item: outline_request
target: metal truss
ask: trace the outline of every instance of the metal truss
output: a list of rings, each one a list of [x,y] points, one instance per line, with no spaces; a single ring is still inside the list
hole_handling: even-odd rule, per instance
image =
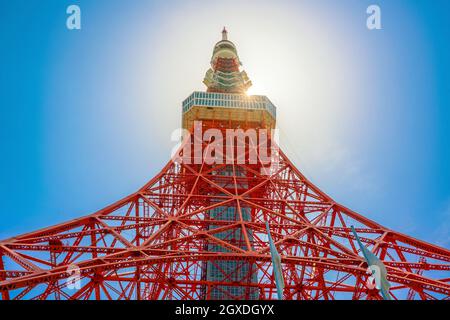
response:
[[[388,272],[388,280],[392,285],[390,292],[394,299],[450,299],[450,250],[411,237],[388,229],[337,203],[314,185],[280,151],[276,154],[278,166],[270,175],[262,172],[263,163],[239,164],[236,160],[227,164],[189,164],[171,161],[143,188],[119,201],[91,215],[6,240],[0,242],[0,290],[2,299],[111,299],[115,300],[140,299],[194,300],[210,299],[213,288],[229,288],[224,291],[224,299],[248,299],[256,290],[258,299],[276,299],[277,294],[273,276],[265,222],[269,222],[272,237],[281,256],[285,283],[283,298],[288,300],[381,299],[378,290],[368,285],[367,265],[361,255],[350,226],[354,225],[362,242],[384,262]],[[220,270],[223,261],[246,262],[236,266],[250,266],[245,277],[237,281],[232,279],[233,270]],[[207,264],[214,265],[222,274],[219,281],[211,281],[206,274]],[[216,212],[232,207],[237,217],[227,220],[218,218]],[[228,290],[233,287],[248,288],[249,290]],[[74,279],[79,281],[77,286],[69,286]],[[250,219],[243,218],[244,213],[250,212]],[[210,216],[213,209],[216,213],[215,218]]]

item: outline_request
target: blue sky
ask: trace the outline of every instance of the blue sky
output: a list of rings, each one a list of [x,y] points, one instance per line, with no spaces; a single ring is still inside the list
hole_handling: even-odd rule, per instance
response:
[[[1,45],[0,112],[2,123],[0,127],[0,190],[2,205],[0,212],[0,238],[5,238],[91,213],[136,190],[161,169],[168,160],[173,146],[169,134],[180,125],[181,101],[195,90],[203,90],[202,79],[207,68],[214,43],[219,40],[221,28],[226,25],[254,86],[252,93],[266,95],[277,105],[282,146],[293,161],[314,183],[341,203],[388,227],[428,241],[450,247],[450,78],[450,23],[447,17],[450,7],[449,1],[361,1],[141,1],[98,0],[94,1],[32,0],[17,0],[0,2],[0,41]],[[66,7],[71,4],[80,5],[82,13],[82,30],[69,32],[66,27]],[[378,3],[382,12],[382,30],[370,31],[366,28],[366,7]]]

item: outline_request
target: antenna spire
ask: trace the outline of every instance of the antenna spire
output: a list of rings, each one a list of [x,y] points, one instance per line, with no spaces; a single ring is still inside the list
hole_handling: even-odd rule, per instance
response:
[[[228,32],[226,28],[227,27],[224,27],[222,33],[222,40],[228,40]]]

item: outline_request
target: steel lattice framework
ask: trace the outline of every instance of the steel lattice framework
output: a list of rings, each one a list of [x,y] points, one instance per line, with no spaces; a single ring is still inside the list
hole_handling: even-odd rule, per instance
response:
[[[285,286],[282,298],[291,300],[368,299],[382,299],[367,273],[368,266],[359,251],[356,234],[364,245],[382,260],[387,269],[387,279],[392,285],[390,292],[394,299],[450,299],[450,250],[427,243],[388,229],[337,203],[314,185],[293,165],[272,139],[272,133],[266,134],[271,160],[268,164],[259,153],[262,142],[243,137],[243,151],[235,142],[223,141],[229,129],[262,131],[275,128],[276,112],[271,102],[264,96],[248,96],[244,94],[251,83],[244,71],[240,72],[237,51],[224,28],[222,40],[215,45],[211,66],[204,79],[209,92],[195,92],[183,102],[183,128],[190,131],[176,155],[153,179],[135,193],[91,215],[31,233],[0,241],[0,291],[2,299],[138,299],[194,300],[205,299],[275,299],[277,295],[266,226],[267,221],[275,245],[280,254]],[[200,120],[202,129],[213,129],[221,134],[219,139],[197,138],[196,124]],[[204,155],[224,156],[224,150],[213,147],[225,143],[231,150],[231,160],[208,162]],[[190,152],[199,145],[200,155]],[[256,152],[257,158],[251,161]]]
[[[276,292],[265,226],[268,220],[275,244],[282,257],[282,266],[285,280],[284,299],[382,299],[377,290],[368,286],[367,266],[359,252],[359,248],[349,226],[354,225],[363,243],[383,261],[387,268],[392,296],[396,299],[448,299],[450,295],[450,251],[388,229],[337,203],[314,185],[280,151],[276,153],[278,167],[271,174],[262,173],[263,163],[239,164],[236,160],[230,164],[188,164],[171,160],[158,175],[135,193],[91,215],[0,242],[0,289],[2,299],[209,299],[214,288],[239,287],[249,290],[227,290],[227,299],[248,299],[250,292],[257,292],[257,299],[276,299]],[[237,270],[222,270],[222,281],[211,281],[204,275],[208,264],[220,266],[219,261],[242,261],[252,266],[241,281],[231,281],[228,277]],[[211,217],[211,211],[220,212],[221,208],[232,208],[237,213],[235,219],[225,220]],[[74,266],[78,268],[81,281],[78,288],[67,287]],[[250,218],[243,219],[243,211],[250,212]],[[247,145],[247,155],[252,146]]]

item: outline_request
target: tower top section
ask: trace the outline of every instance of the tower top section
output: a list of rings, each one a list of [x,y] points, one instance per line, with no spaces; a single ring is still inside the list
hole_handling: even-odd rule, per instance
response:
[[[207,71],[203,83],[207,86],[207,92],[232,93],[245,93],[252,84],[245,71],[241,71],[241,63],[234,43],[228,40],[228,30],[224,27],[222,34],[222,40],[216,43],[213,50],[213,54],[211,60],[211,68]]]
[[[252,85],[244,70],[240,70],[241,65],[235,44],[228,40],[228,32],[225,27],[222,32],[222,39],[215,44],[211,60],[211,67],[207,72],[203,83],[207,86],[207,92],[195,92],[182,102],[182,124],[184,129],[193,133],[196,121],[202,122],[205,126],[209,125],[226,129],[241,129],[248,128],[257,129],[261,128],[266,129],[274,129],[276,124],[276,108],[266,96],[246,95],[247,89]]]

